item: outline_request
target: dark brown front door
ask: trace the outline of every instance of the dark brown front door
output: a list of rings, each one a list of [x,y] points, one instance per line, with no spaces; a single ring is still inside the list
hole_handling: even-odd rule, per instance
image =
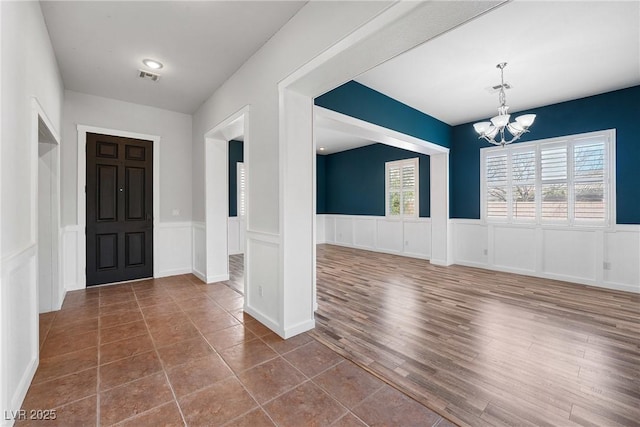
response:
[[[87,226],[86,235],[87,285],[92,285],[130,280],[153,276],[153,170],[153,145],[151,141],[87,133],[87,173],[86,202]]]

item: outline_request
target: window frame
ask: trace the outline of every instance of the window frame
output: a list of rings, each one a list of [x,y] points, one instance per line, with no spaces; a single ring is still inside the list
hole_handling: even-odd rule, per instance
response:
[[[385,217],[388,219],[414,219],[419,218],[420,209],[419,198],[419,157],[385,162]],[[405,189],[402,182],[402,168],[409,165],[414,167],[415,174],[414,179],[415,209],[414,214],[404,214],[403,191]],[[396,215],[390,213],[389,205],[390,197],[389,174],[389,170],[394,167],[400,167],[400,213]]]
[[[480,149],[480,175],[481,221],[485,224],[496,224],[529,225],[578,228],[582,227],[593,228],[614,228],[616,221],[616,185],[615,181],[616,173],[616,132],[614,128],[598,131],[518,143],[506,146],[486,147]],[[604,201],[605,205],[604,220],[575,219],[575,184],[583,181],[575,178],[574,161],[575,147],[584,144],[584,140],[592,140],[600,137],[604,143]],[[542,171],[541,153],[543,149],[551,149],[555,147],[567,147],[567,155],[567,218],[559,220],[550,218],[542,218]],[[534,218],[514,218],[513,211],[513,199],[512,195],[514,182],[512,175],[513,167],[512,160],[514,153],[530,151],[535,151],[535,213]],[[488,197],[487,193],[490,186],[487,175],[487,158],[502,152],[507,155],[507,178],[505,182],[507,190],[507,217],[489,217],[487,212],[488,206]]]

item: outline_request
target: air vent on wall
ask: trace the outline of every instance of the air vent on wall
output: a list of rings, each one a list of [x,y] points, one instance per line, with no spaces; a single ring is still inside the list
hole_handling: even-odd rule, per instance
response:
[[[149,79],[154,82],[156,82],[159,80],[160,76],[161,75],[157,74],[142,70],[138,70],[138,76],[141,78],[145,79]]]

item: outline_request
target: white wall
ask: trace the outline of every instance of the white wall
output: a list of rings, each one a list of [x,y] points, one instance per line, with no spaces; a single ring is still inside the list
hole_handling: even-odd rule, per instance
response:
[[[66,90],[64,102],[63,139],[61,158],[62,178],[61,190],[62,194],[63,252],[63,282],[66,290],[80,289],[84,287],[82,264],[77,261],[85,250],[81,236],[84,231],[78,224],[77,211],[78,135],[77,126],[82,125],[149,135],[160,136],[159,196],[160,206],[160,222],[158,228],[157,253],[154,253],[154,263],[159,264],[158,277],[192,272],[192,244],[193,234],[191,220],[191,158],[192,120],[190,115]]]
[[[450,221],[453,225],[453,236],[454,262],[458,264],[541,277],[640,293],[640,226],[632,225],[616,225],[613,230],[578,228],[573,229],[554,227],[486,224],[478,220],[459,219]]]
[[[36,97],[57,133],[61,128],[63,85],[43,17],[38,2],[0,2],[1,80],[1,160],[0,197],[2,204],[0,214],[2,270],[0,294],[0,413],[19,409],[38,363],[37,248],[36,244],[37,216],[37,127],[33,123],[32,97]],[[13,423],[1,417],[0,424],[9,425]]]

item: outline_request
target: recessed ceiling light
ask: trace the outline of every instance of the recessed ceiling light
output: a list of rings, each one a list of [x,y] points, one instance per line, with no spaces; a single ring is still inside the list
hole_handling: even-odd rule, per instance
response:
[[[326,149],[324,147],[320,147],[319,149],[320,151],[324,151]]]
[[[158,61],[157,61],[150,59],[145,59],[141,62],[143,62],[143,64],[152,69],[159,69],[163,68],[163,64]]]

